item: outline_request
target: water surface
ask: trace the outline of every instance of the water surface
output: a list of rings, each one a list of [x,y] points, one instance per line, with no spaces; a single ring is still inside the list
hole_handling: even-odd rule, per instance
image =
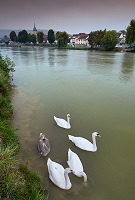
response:
[[[19,129],[17,132],[21,146],[20,157],[22,164],[28,162],[28,167],[42,176],[43,183],[49,191],[51,200],[107,200],[135,200],[135,194],[134,190],[135,180],[134,172],[135,166],[134,152],[135,130],[135,54],[129,53],[114,53],[106,52],[61,50],[45,48],[28,48],[1,48],[0,53],[4,56],[8,55],[16,64],[14,76],[14,83],[16,87],[15,93],[12,100],[14,107],[14,116],[13,125]],[[46,162],[49,157],[56,162],[61,163],[66,169],[67,153],[69,148],[76,153],[77,153],[83,163],[84,169],[88,177],[88,182],[87,187],[83,182],[83,178],[79,178],[71,174],[69,176],[72,183],[72,188],[68,191],[62,190],[57,187],[49,180]],[[68,140],[68,134],[76,136],[81,136],[91,141],[91,134],[95,131],[99,132],[102,137],[97,139],[98,150],[94,153],[84,151],[74,146],[72,142]],[[51,147],[51,151],[47,157],[38,157],[37,143],[40,132],[44,132],[50,141]],[[71,124],[72,128],[69,130],[65,130],[57,126],[53,120],[53,116],[61,117],[65,119],[68,112],[71,116]]]

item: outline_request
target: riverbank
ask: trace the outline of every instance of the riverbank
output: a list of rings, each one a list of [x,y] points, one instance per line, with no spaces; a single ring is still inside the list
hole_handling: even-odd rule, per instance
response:
[[[3,59],[0,55],[0,161],[1,159],[0,166],[0,199],[21,200],[27,200],[25,199],[34,200],[47,200],[47,191],[42,187],[42,183],[39,175],[28,170],[27,165],[21,165],[17,159],[16,158],[16,157],[19,152],[19,144],[15,130],[17,130],[11,126],[11,122],[13,115],[13,108],[10,101],[11,95],[13,91],[13,87],[11,83],[11,78],[13,78],[14,67],[14,63],[8,58]]]
[[[98,48],[84,47],[73,47],[69,46],[61,47],[59,48],[57,44],[28,44],[30,43],[26,44],[28,43],[24,44],[15,42],[11,43],[8,44],[8,45],[4,43],[1,43],[0,46],[3,47],[29,47],[34,48],[38,47],[45,48],[50,48],[63,49],[76,50],[80,50],[95,51],[107,51],[102,47]],[[117,47],[113,50],[111,51],[114,52],[135,52],[135,50],[132,49],[132,51],[129,49]]]

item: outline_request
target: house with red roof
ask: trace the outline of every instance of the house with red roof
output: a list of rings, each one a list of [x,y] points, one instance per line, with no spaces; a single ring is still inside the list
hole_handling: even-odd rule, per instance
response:
[[[70,41],[70,45],[74,47],[88,47],[89,46],[88,37],[89,39],[89,34],[81,33],[77,34],[75,34],[71,36]]]

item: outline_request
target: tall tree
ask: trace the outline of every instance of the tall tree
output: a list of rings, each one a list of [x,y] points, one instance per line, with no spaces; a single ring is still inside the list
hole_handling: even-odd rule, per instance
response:
[[[16,31],[11,31],[10,34],[10,39],[13,41],[17,41],[17,36],[15,32]]]
[[[90,32],[88,40],[91,47],[93,48],[95,44],[94,37],[94,32]]]
[[[113,31],[107,31],[103,38],[102,37],[101,43],[107,51],[114,50],[115,47],[118,41],[117,36],[117,34],[115,30],[111,30]]]
[[[51,45],[55,40],[54,32],[51,28],[48,32],[48,40]]]
[[[8,36],[6,35],[4,35],[4,42],[8,45],[9,44],[9,40],[10,40]]]
[[[69,36],[68,35],[65,31],[63,33],[64,43],[66,46],[69,41]]]
[[[59,32],[59,30],[56,34],[56,40],[58,40],[58,46],[61,47],[66,46],[69,41],[69,37],[67,33],[65,31],[63,32]]]
[[[43,32],[38,32],[37,35],[38,42],[41,43],[43,42],[43,36],[44,36]]]
[[[127,28],[126,39],[126,43],[129,44],[133,44],[135,41],[135,20],[132,19],[130,22],[130,24]]]
[[[64,47],[65,46],[64,42],[64,38],[62,37],[58,39],[58,45],[59,49],[60,47]]]
[[[28,34],[26,30],[23,30],[19,32],[18,35],[18,41],[22,43],[24,43],[28,42]]]
[[[88,40],[90,45],[92,46],[90,47],[99,47],[101,45],[101,41],[104,36],[106,32],[106,28],[104,31],[100,30],[95,31],[90,33],[89,36]]]
[[[34,43],[36,43],[36,35],[34,34],[30,34],[29,32],[28,37],[28,41]]]

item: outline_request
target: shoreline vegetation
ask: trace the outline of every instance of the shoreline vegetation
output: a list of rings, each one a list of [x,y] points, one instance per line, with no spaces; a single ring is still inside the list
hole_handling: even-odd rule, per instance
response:
[[[29,47],[34,48],[39,47],[44,48],[42,47],[46,48],[50,48],[63,49],[75,50],[79,50],[94,51],[106,51],[103,47],[101,48],[102,47],[98,48],[96,48],[92,47],[94,48],[88,47],[72,47],[68,46],[62,47],[58,47],[58,45],[54,44],[39,44],[41,43],[37,44],[28,44],[16,43],[12,43],[7,45],[5,44],[0,45],[0,47]],[[127,49],[120,48],[116,47],[113,51],[112,49],[112,52],[135,52],[134,50],[132,51],[127,51]]]
[[[129,24],[129,25],[126,30],[122,30],[118,32],[115,30],[109,30],[107,31],[106,29],[102,30],[92,31],[88,34],[83,33],[75,34],[71,35],[64,31],[65,32],[58,31],[55,33],[53,29],[49,29],[48,33],[46,34],[37,30],[34,23],[33,34],[29,33],[25,30],[20,31],[17,35],[15,31],[10,31],[9,38],[6,34],[3,39],[0,40],[0,46],[3,46],[4,44],[8,46],[17,46],[21,47],[26,46],[33,46],[50,47],[62,49],[83,50],[96,50],[100,51],[127,52],[135,52],[135,19],[132,19]]]
[[[13,108],[10,99],[13,92],[13,86],[11,82],[13,78],[14,67],[14,63],[7,57],[3,59],[0,54],[0,199],[7,200],[27,200],[25,199],[34,200],[47,200],[48,191],[42,187],[41,177],[37,174],[30,171],[28,168],[27,164],[23,165],[19,163],[19,162],[16,158],[19,153],[19,143],[16,132],[15,133],[16,129],[11,126],[11,123],[13,115]]]

